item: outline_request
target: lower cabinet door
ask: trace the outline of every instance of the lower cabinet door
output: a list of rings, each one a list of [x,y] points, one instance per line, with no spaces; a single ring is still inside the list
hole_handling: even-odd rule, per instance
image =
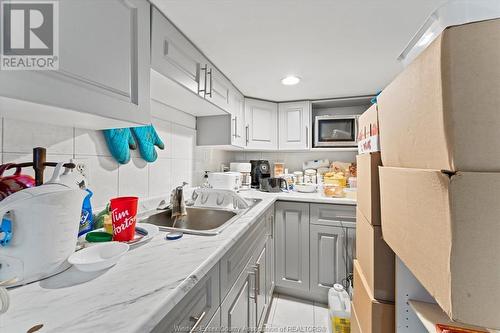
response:
[[[219,275],[220,275],[218,263],[206,276],[202,278],[174,309],[154,328],[152,332],[157,333],[188,332],[200,332],[205,327],[216,312],[220,303]]]
[[[256,276],[256,281],[255,292],[257,297],[256,301],[257,305],[257,324],[260,324],[264,316],[264,311],[266,308],[266,290],[267,254],[267,248],[265,243],[264,246],[260,252],[260,253],[255,264]]]
[[[278,202],[276,205],[276,273],[276,286],[292,288],[305,291],[309,291],[309,203],[283,202]]]
[[[257,326],[256,317],[256,296],[255,289],[256,277],[255,270],[249,261],[245,267],[225,299],[221,306],[221,326],[228,332],[246,331]]]
[[[272,209],[266,217],[268,225],[268,233],[267,246],[267,257],[266,264],[267,262],[266,277],[266,303],[270,304],[275,283],[275,260],[274,256],[275,246],[275,240],[274,217],[274,209]]]
[[[206,333],[222,333],[223,329],[221,325],[221,314],[220,307],[216,312],[211,320],[201,332]]]
[[[329,288],[333,287],[334,283],[342,283],[346,276],[346,249],[345,228],[320,225],[310,225],[310,241],[311,251],[310,264],[311,269],[310,273],[311,279],[310,288],[312,292],[327,293]]]

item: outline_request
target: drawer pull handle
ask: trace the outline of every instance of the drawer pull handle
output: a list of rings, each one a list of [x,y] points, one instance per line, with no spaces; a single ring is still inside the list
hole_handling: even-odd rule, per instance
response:
[[[189,332],[190,333],[192,333],[196,331],[201,322],[204,318],[206,314],[205,310],[199,317],[191,316],[190,319],[191,321],[195,321],[195,323],[194,325]]]

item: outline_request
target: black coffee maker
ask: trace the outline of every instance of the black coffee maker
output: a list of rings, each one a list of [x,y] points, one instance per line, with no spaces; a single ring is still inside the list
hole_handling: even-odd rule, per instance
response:
[[[269,161],[265,160],[252,160],[250,161],[251,165],[251,187],[253,188],[257,188],[257,190],[260,186],[260,179],[264,178],[268,178],[271,177],[271,172],[270,165]]]

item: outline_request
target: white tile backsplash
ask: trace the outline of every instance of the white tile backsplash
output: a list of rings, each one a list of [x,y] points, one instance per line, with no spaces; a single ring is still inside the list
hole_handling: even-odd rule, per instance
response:
[[[194,186],[202,183],[202,170],[218,171],[221,163],[228,164],[232,159],[232,153],[204,147],[195,153],[196,130],[185,125],[195,123],[193,116],[190,122],[183,121],[183,125],[176,124],[175,119],[169,120],[163,119],[153,118],[153,123],[165,146],[164,151],[157,148],[158,158],[154,163],[147,163],[141,159],[138,150],[131,152],[132,159],[127,165],[119,165],[111,156],[101,131],[90,130],[41,124],[33,122],[1,118],[0,129],[0,139],[1,155],[3,163],[12,162],[27,162],[32,160],[32,149],[37,146],[47,148],[47,159],[54,162],[63,161],[68,161],[72,158],[84,159],[89,166],[89,187],[94,193],[92,200],[94,207],[99,208],[105,206],[109,199],[121,195],[136,195],[142,198],[148,198],[162,196],[168,197],[173,187],[178,185],[185,181]],[[47,168],[45,174],[46,181],[51,174],[51,168]],[[32,169],[27,168],[22,172],[33,175]],[[185,115],[183,119],[191,116]]]
[[[68,154],[72,155],[74,152],[74,129],[71,127],[64,127],[46,124],[41,124],[33,122],[9,119],[5,118],[3,129],[3,152],[22,153],[31,153],[34,147],[43,147],[47,148],[49,153],[54,154]]]
[[[352,151],[305,151],[303,152],[237,152],[233,153],[233,161],[238,162],[247,162],[254,159],[261,159],[268,160],[271,164],[271,170],[274,162],[281,162],[285,163],[285,168],[291,172],[299,170],[302,170],[302,166],[304,161],[320,159],[329,159],[330,161],[355,162],[356,158],[356,152]]]
[[[194,150],[196,138],[196,130],[188,128],[181,125],[172,124],[172,142],[175,143],[172,147],[172,159],[194,159]]]
[[[122,165],[120,166],[119,171],[118,196],[136,196],[142,198],[148,197],[149,175],[149,170],[147,162],[140,158],[132,158],[128,164]]]
[[[172,160],[164,158],[158,158],[155,162],[149,165],[149,176],[148,197],[154,197],[164,195],[169,195],[172,188],[173,188],[172,179]]]

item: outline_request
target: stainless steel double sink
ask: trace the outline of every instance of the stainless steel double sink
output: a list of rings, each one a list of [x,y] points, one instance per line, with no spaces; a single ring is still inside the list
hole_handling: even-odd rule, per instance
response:
[[[248,208],[242,209],[229,209],[206,207],[187,207],[187,215],[177,219],[176,223],[172,217],[172,209],[161,210],[139,221],[156,225],[162,230],[171,231],[179,231],[190,234],[205,235],[217,235],[223,230],[251,209],[262,200],[260,199],[245,199],[248,203]]]

